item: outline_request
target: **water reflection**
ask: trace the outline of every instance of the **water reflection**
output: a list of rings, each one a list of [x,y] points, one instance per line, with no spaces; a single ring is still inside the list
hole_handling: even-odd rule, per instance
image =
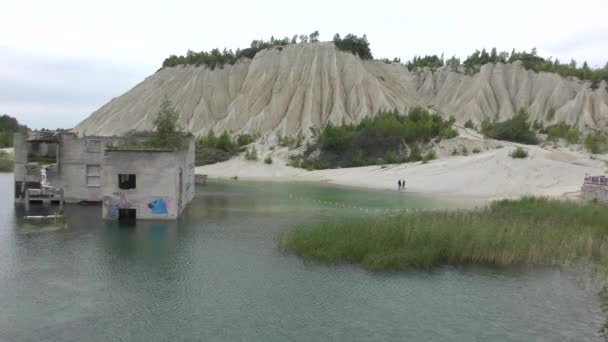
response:
[[[120,227],[116,221],[102,221],[100,207],[66,206],[68,229],[20,235],[24,226],[12,204],[12,198],[0,198],[6,205],[0,207],[0,341],[164,340],[247,340],[270,341],[363,340],[462,341],[485,340],[516,341],[596,341],[604,318],[596,294],[581,287],[572,277],[558,269],[458,267],[444,267],[429,272],[369,273],[358,267],[321,265],[276,252],[275,236],[298,222],[358,215],[376,215],[386,210],[451,207],[454,203],[415,196],[304,184],[280,184],[232,182],[211,184],[204,188],[197,188],[197,197],[179,221],[138,221],[133,227]],[[11,188],[11,181],[0,175],[0,187]]]

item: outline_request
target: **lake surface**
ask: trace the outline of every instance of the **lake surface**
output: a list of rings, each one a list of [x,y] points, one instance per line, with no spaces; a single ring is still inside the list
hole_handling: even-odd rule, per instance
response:
[[[321,219],[386,214],[406,208],[445,208],[472,205],[466,201],[440,200],[402,193],[360,190],[313,184],[280,184],[231,181],[197,188],[197,196],[179,222],[140,222],[133,228],[119,227],[115,222],[102,222],[100,206],[67,206],[68,228],[26,225],[21,219],[21,209],[13,205],[13,181],[11,173],[0,175],[0,341],[383,341],[600,341],[599,330],[605,319],[596,293],[577,282],[574,276],[553,268],[520,268],[444,267],[431,271],[410,271],[391,273],[373,273],[356,266],[326,266],[281,253],[276,248],[277,235],[297,224]]]

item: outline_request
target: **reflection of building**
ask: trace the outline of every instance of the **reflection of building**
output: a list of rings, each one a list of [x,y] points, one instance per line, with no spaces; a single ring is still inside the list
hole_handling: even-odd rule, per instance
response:
[[[604,176],[586,176],[581,191],[581,198],[589,200],[597,200],[608,201],[608,177]]]
[[[84,201],[103,202],[103,217],[111,219],[175,219],[194,197],[194,143],[192,137],[184,137],[186,141],[182,149],[153,149],[142,147],[146,136],[141,134],[128,137],[79,137],[72,133],[64,132],[32,132],[28,134],[16,133],[14,141],[15,175],[15,201],[24,201],[26,189],[41,189],[41,177],[45,172],[48,183],[55,188],[63,189],[63,195],[66,202],[80,202]],[[138,146],[134,148],[122,148],[118,146]]]

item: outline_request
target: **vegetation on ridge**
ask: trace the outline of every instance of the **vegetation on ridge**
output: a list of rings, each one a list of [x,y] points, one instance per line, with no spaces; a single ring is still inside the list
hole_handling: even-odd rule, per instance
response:
[[[24,125],[19,124],[18,119],[5,114],[0,117],[0,148],[13,147],[13,134],[17,132],[24,132],[24,133],[28,131],[28,127]]]
[[[327,221],[318,224],[299,226],[289,232],[281,241],[282,247],[304,257],[330,263],[344,262],[361,264],[370,269],[428,268],[442,264],[482,264],[505,265],[526,263],[535,264],[557,264],[572,261],[578,258],[590,258],[603,265],[608,265],[608,205],[592,202],[577,202],[528,197],[523,199],[497,201],[482,209],[451,211],[430,211],[389,216],[353,219],[341,221]]]
[[[582,80],[588,80],[592,82],[592,89],[597,88],[602,80],[608,82],[608,63],[602,68],[591,69],[585,60],[579,68],[576,61],[572,60],[568,63],[561,63],[558,59],[539,57],[535,47],[529,53],[525,51],[518,52],[513,49],[510,53],[506,51],[498,52],[494,46],[489,53],[486,49],[478,50],[468,56],[462,63],[465,73],[472,75],[478,72],[482,65],[490,63],[513,63],[520,60],[524,68],[535,71],[553,72],[565,77],[577,77]],[[217,48],[210,51],[194,52],[190,50],[183,56],[172,55],[164,60],[162,67],[172,67],[185,64],[196,65],[204,65],[213,70],[217,67],[222,68],[226,64],[232,65],[242,58],[252,59],[260,51],[271,48],[276,48],[280,50],[286,45],[301,43],[313,43],[319,41],[319,32],[315,31],[309,35],[295,35],[291,38],[287,37],[277,39],[272,36],[269,41],[259,40],[253,40],[249,47],[244,49],[230,50],[225,48],[221,51]],[[343,39],[337,32],[333,38],[333,43],[339,50],[351,52],[364,60],[373,60],[370,44],[365,34],[361,38],[353,34],[347,34]],[[446,60],[443,54],[441,56],[435,55],[415,56],[404,64],[411,72],[424,67],[433,70],[446,66],[453,71],[458,71],[462,59],[454,56]],[[387,63],[401,63],[401,58],[394,58],[393,60],[381,59]]]
[[[302,156],[293,157],[292,165],[298,167],[320,169],[343,167],[352,167],[370,165],[399,163],[434,159],[436,153],[427,151],[426,155],[423,151],[432,140],[446,139],[454,137],[458,134],[452,127],[454,119],[445,120],[438,114],[432,113],[421,107],[416,107],[409,110],[406,116],[396,111],[381,112],[376,115],[367,117],[357,124],[350,124],[334,125],[329,123],[324,127],[314,131],[313,136],[315,142],[308,145],[306,150]]]
[[[252,143],[257,137],[256,135],[246,134],[241,134],[234,137],[229,134],[226,130],[220,135],[218,137],[212,129],[206,135],[201,137],[196,140],[195,151],[195,165],[200,166],[225,161],[244,151],[244,146]]]
[[[608,82],[608,63],[602,68],[598,68],[594,69],[590,68],[586,61],[579,67],[576,61],[572,60],[568,63],[561,63],[559,59],[545,58],[538,56],[536,48],[533,48],[531,52],[522,51],[518,52],[513,49],[511,53],[504,51],[498,53],[496,48],[492,48],[489,53],[485,49],[477,50],[466,58],[462,63],[465,73],[472,75],[478,72],[482,65],[490,63],[513,63],[519,60],[525,69],[532,70],[536,72],[544,71],[556,73],[564,77],[576,77],[582,80],[588,80],[592,82],[592,89],[597,88],[602,80]],[[418,56],[414,56],[412,60],[405,63],[405,66],[411,71],[423,68],[427,68],[435,70],[441,67],[447,66],[453,71],[457,71],[460,64],[460,59],[454,56],[445,61],[443,54],[440,56],[434,55]]]
[[[487,118],[482,121],[481,126],[481,131],[485,137],[499,140],[503,140],[527,144],[538,144],[538,138],[535,132],[531,129],[531,125],[528,121],[529,116],[528,116],[527,112],[522,109],[515,114],[512,118],[499,122],[497,120],[491,121]]]
[[[303,43],[314,43],[319,41],[319,32],[315,31],[309,35],[295,35],[291,38],[287,37],[277,39],[272,36],[269,41],[259,40],[253,40],[249,48],[233,50],[224,48],[222,52],[217,48],[210,51],[195,52],[189,49],[185,56],[172,55],[164,60],[162,67],[172,67],[185,64],[194,65],[198,66],[203,65],[208,67],[213,71],[216,67],[221,69],[226,64],[232,65],[242,58],[253,59],[257,53],[263,50],[271,48],[276,48],[280,50],[285,46],[292,44]],[[363,59],[373,59],[366,36],[360,38],[352,34],[348,34],[342,39],[339,34],[335,34],[333,42],[337,48],[344,51],[349,51]]]

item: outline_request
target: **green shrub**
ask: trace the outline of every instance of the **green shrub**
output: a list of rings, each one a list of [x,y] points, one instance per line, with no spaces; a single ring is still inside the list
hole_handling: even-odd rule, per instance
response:
[[[579,143],[580,139],[580,134],[578,130],[574,129],[569,129],[566,134],[566,141],[570,144],[575,144]]]
[[[247,150],[245,155],[245,159],[248,160],[252,161],[256,161],[258,160],[257,151],[255,147],[251,147],[253,148]]]
[[[200,166],[225,161],[235,156],[244,150],[245,150],[244,146],[251,144],[257,139],[258,135],[246,134],[240,134],[233,138],[228,131],[224,130],[220,136],[216,136],[215,132],[211,129],[207,134],[197,139],[195,147],[195,165]]]
[[[288,147],[289,151],[290,150],[301,147],[303,143],[304,139],[304,137],[301,131],[296,134],[296,136],[282,136],[279,134],[277,135],[277,139],[280,146],[284,147]]]
[[[467,156],[468,154],[468,150],[466,146],[462,146],[462,155]]]
[[[472,153],[476,154],[481,152],[479,148],[473,148]]]
[[[530,129],[530,125],[528,121],[528,114],[523,110],[521,110],[510,119],[500,122],[495,121],[491,123],[487,118],[482,122],[481,129],[483,134],[488,138],[503,140],[528,144],[538,144],[538,139],[535,133]]]
[[[573,144],[578,143],[579,139],[579,131],[567,124],[562,122],[555,125],[549,126],[546,131],[547,135],[547,141],[557,142],[560,138],[566,140],[569,144]]]
[[[152,147],[161,148],[178,148],[182,147],[184,143],[183,136],[184,136],[177,122],[179,117],[179,114],[166,95],[161,104],[160,109],[153,123],[154,129],[150,138],[149,143]]]
[[[436,159],[436,154],[435,150],[431,149],[424,155],[423,160],[423,162],[428,162],[428,161]]]
[[[469,129],[473,129],[475,130],[476,128],[473,122],[470,119],[465,122],[464,127]]]
[[[556,126],[553,126],[548,129],[547,138],[550,141],[557,141],[558,139],[562,137],[562,133],[560,127]]]
[[[257,137],[253,135],[249,134],[241,134],[236,137],[236,142],[239,147],[240,147],[251,144],[252,143],[256,140]]]
[[[273,162],[272,158],[269,156],[264,159],[264,163],[268,164],[272,164]]]
[[[291,156],[289,157],[290,161],[289,160],[288,166],[296,167],[297,168],[301,167],[301,165],[302,157],[298,155],[299,156]]]
[[[421,150],[434,139],[455,137],[458,133],[452,127],[454,120],[453,118],[446,120],[440,115],[420,107],[416,107],[409,110],[406,116],[396,111],[381,112],[374,116],[366,117],[357,124],[348,124],[336,125],[329,123],[324,127],[313,132],[313,137],[317,137],[314,144],[308,144],[303,154],[304,157],[314,159],[313,163],[316,169],[373,165],[381,158],[385,163],[400,163],[408,161],[419,161],[423,159]],[[284,137],[279,137],[281,141],[285,141]],[[312,154],[317,150],[319,154]],[[301,164],[304,169],[306,166]]]
[[[0,151],[0,172],[12,172],[14,169],[14,163],[13,156],[10,154],[4,151]]]
[[[524,149],[522,147],[518,147],[509,154],[512,158],[517,159],[523,159],[528,157],[528,152]]]
[[[420,161],[422,160],[422,156],[419,145],[415,143],[411,146],[411,148],[409,152],[409,156],[408,160],[411,162],[415,162]]]
[[[585,146],[588,151],[595,154],[603,153],[607,150],[608,140],[608,136],[604,133],[599,131],[595,131],[588,134],[585,140]]]
[[[343,51],[347,51],[358,56],[364,60],[369,60],[373,59],[373,58],[366,35],[363,35],[363,37],[359,37],[353,34],[348,34],[342,39],[339,34],[336,33],[333,38],[333,41],[336,48]]]
[[[547,114],[547,121],[552,121],[555,117],[555,110],[554,108],[550,108]]]

